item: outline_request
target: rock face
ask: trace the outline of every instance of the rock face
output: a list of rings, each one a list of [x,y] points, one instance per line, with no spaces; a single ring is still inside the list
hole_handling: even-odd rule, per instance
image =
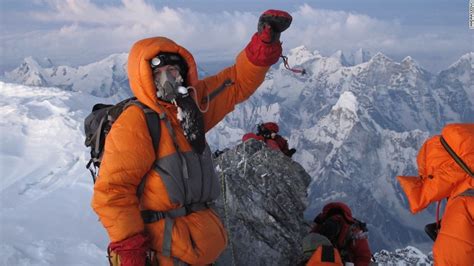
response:
[[[306,191],[311,179],[301,165],[295,162],[280,152],[268,149],[264,143],[252,139],[225,152],[216,159],[215,163],[221,186],[221,196],[216,203],[216,209],[223,221],[229,233],[229,246],[218,261],[218,265],[294,265],[302,253],[301,241],[308,232],[309,226],[304,222],[303,213],[306,208]]]

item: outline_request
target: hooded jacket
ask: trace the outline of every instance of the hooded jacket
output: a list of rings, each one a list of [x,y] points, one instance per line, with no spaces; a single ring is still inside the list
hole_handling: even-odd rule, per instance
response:
[[[129,55],[128,72],[131,89],[138,100],[161,115],[161,136],[158,150],[155,154],[143,111],[135,106],[130,106],[124,111],[113,125],[105,143],[104,153],[93,195],[92,206],[106,229],[112,242],[120,241],[142,232],[146,232],[150,239],[152,248],[157,251],[160,265],[172,265],[172,258],[162,255],[165,225],[165,218],[153,223],[144,224],[140,213],[141,209],[166,212],[193,203],[202,203],[211,201],[219,197],[219,183],[212,164],[209,146],[200,154],[194,153],[184,134],[177,116],[177,108],[172,104],[158,100],[149,61],[160,52],[179,53],[188,64],[187,84],[196,88],[197,100],[202,109],[209,108],[204,115],[204,126],[206,132],[216,125],[225,115],[233,110],[235,105],[247,99],[263,81],[269,66],[259,66],[248,59],[264,50],[249,51],[248,47],[237,56],[235,65],[225,69],[216,75],[198,81],[197,68],[192,55],[185,49],[167,38],[157,37],[141,40],[134,44]],[[226,233],[218,216],[210,209],[204,209],[173,219],[171,234],[171,256],[190,264],[209,264],[215,261],[226,245],[227,239]],[[146,183],[140,200],[136,195],[137,187],[145,175]]]
[[[447,198],[449,199],[441,223],[441,228],[433,247],[434,260],[436,265],[474,265],[474,195],[469,196],[469,191],[474,192],[474,178],[459,165],[443,145],[441,138],[447,143],[452,150],[464,163],[470,170],[474,169],[474,124],[450,124],[443,129],[441,134],[428,139],[423,145],[418,154],[417,160],[419,176],[401,176],[397,177],[403,190],[407,196],[411,213],[417,213],[424,209],[431,203]]]
[[[337,230],[337,234],[332,241],[334,241],[333,245],[338,249],[345,263],[346,262],[352,262],[356,266],[365,266],[370,264],[371,258],[371,252],[367,237],[355,237],[363,234],[362,230],[357,226],[351,226],[357,224],[357,220],[353,218],[351,210],[344,202],[332,202],[325,205],[321,213],[314,219],[315,225],[312,229],[312,232],[324,235],[329,238],[331,238],[327,233],[323,225],[326,220],[330,218],[337,220],[341,226],[341,228]],[[347,237],[354,235],[354,239],[349,238]]]

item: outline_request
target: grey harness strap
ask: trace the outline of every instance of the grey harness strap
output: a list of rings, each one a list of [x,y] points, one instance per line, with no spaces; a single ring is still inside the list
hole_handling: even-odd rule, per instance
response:
[[[133,104],[141,107],[144,112],[150,136],[151,137],[156,157],[156,153],[157,155],[160,140],[161,132],[161,127],[160,122],[164,117],[164,113],[160,113],[158,114],[153,110],[139,101],[132,101],[129,105]],[[147,174],[145,174],[138,186],[136,194],[139,199],[143,193],[146,184]]]
[[[175,133],[168,118],[165,115],[163,118],[165,122],[165,124],[172,138],[176,151],[178,154],[181,160],[183,171],[183,175],[187,181],[188,178],[189,180],[189,175],[185,158],[184,157],[180,151],[178,143],[176,137]],[[165,114],[164,110],[162,113]],[[163,110],[161,107],[161,106],[159,107]]]
[[[182,261],[177,258],[173,258],[173,266],[187,266],[190,265]]]
[[[185,157],[184,156],[180,151],[179,146],[176,139],[176,136],[172,127],[169,120],[165,117],[164,121],[166,126],[172,137],[173,142],[177,153],[180,159],[181,163],[182,173],[184,178],[183,179],[184,194],[185,202],[189,200],[190,195],[189,194],[189,189],[188,185],[189,175],[188,169]]]
[[[467,190],[457,196],[465,196],[474,197],[474,189],[467,189]]]
[[[166,217],[165,220],[164,233],[162,247],[162,254],[167,257],[170,257],[171,255],[171,250],[172,234],[172,230],[174,221],[175,220],[169,217]]]
[[[203,210],[209,208],[209,204],[207,203],[193,203],[179,208],[164,212],[158,211],[149,210],[145,210],[141,211],[141,215],[143,219],[144,223],[148,224],[156,222],[162,219],[169,218],[173,219],[191,214],[191,213]]]
[[[195,212],[209,208],[207,203],[192,203],[179,208],[164,212],[148,210],[141,211],[142,220],[147,224],[156,222],[162,219],[165,219],[162,248],[162,256],[171,257],[172,236],[172,232],[175,218],[185,216]],[[185,203],[190,201],[190,192],[188,186],[189,174],[186,159],[180,150],[175,133],[169,119],[166,116],[166,114],[161,105],[159,106],[162,111],[160,114],[160,119],[164,121],[167,129],[170,134],[177,153],[180,159],[183,177]],[[175,265],[188,265],[175,258],[174,257]]]
[[[165,223],[163,240],[162,247],[162,253],[164,256],[171,257],[172,231],[175,218],[185,216],[195,212],[209,208],[207,203],[192,203],[194,204],[187,205],[180,208],[175,209],[165,212],[147,210],[141,211],[141,215],[144,222],[147,224],[156,222],[162,219],[165,219]]]

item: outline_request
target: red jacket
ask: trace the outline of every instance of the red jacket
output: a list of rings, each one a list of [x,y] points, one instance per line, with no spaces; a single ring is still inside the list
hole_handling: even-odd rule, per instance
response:
[[[315,219],[316,224],[311,231],[317,233],[324,235],[330,239],[332,243],[339,251],[344,262],[352,262],[356,266],[366,266],[370,264],[371,258],[371,252],[367,238],[363,233],[363,230],[357,225],[357,221],[352,216],[351,211],[347,205],[341,202],[334,202],[326,205],[323,210]],[[326,219],[331,219],[337,222],[341,227],[338,231],[340,232],[336,238],[325,235],[327,232],[324,227]],[[348,235],[353,235],[352,240],[348,240]]]
[[[279,148],[285,155],[290,156],[290,153],[287,140],[281,136],[280,135],[276,135],[274,139],[274,140],[277,144]]]
[[[244,142],[250,139],[254,139],[260,141],[265,142],[269,148],[275,150],[279,150],[285,154],[286,155],[290,156],[289,153],[288,144],[286,140],[282,137],[279,135],[275,135],[277,136],[273,139],[269,139],[265,138],[262,136],[256,135],[255,133],[249,132],[251,133],[246,133],[242,138],[242,142]]]

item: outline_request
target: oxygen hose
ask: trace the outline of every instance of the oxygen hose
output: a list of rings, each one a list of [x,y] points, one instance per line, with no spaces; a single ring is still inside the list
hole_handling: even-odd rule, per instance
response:
[[[206,94],[207,98],[206,104],[207,102],[207,104],[205,109],[201,109],[200,104],[197,99],[197,89],[192,86],[188,86],[187,89],[189,89],[193,90],[194,93],[192,94],[194,95],[193,98],[197,106],[202,113],[206,113],[209,109],[209,104],[210,106],[209,100],[210,97],[208,93]]]
[[[441,200],[437,202],[437,206],[436,217],[437,230],[439,230],[440,226],[440,218],[439,220],[440,209],[441,201],[443,200]]]

